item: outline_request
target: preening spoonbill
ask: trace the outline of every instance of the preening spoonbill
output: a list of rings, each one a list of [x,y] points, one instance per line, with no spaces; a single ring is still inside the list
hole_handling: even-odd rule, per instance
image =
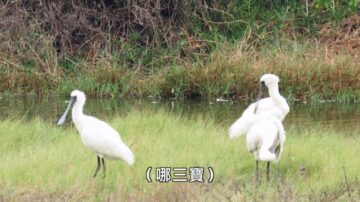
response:
[[[246,140],[249,153],[253,153],[256,161],[256,172],[258,175],[258,162],[259,160],[263,161],[267,161],[267,165],[266,170],[267,180],[269,180],[270,161],[274,161],[276,164],[280,159],[281,153],[282,153],[286,137],[285,132],[283,125],[279,119],[273,117],[268,119],[264,119],[257,122],[250,128],[246,136]]]
[[[97,167],[93,177],[95,177],[100,169],[103,168],[104,175],[105,177],[105,163],[104,158],[113,159],[121,159],[125,161],[131,166],[134,162],[134,156],[132,152],[124,143],[121,139],[117,131],[115,130],[105,122],[98,119],[94,117],[83,114],[83,109],[86,99],[86,97],[84,93],[78,90],[71,91],[71,98],[69,102],[68,106],[64,113],[59,120],[57,124],[62,125],[65,121],[68,112],[72,107],[72,119],[84,145],[97,154]]]
[[[281,121],[285,118],[289,111],[289,107],[287,103],[285,98],[280,95],[278,85],[279,79],[276,75],[270,74],[264,74],[260,80],[260,88],[258,98],[256,102],[251,104],[243,113],[241,117],[237,121],[233,123],[229,130],[229,138],[235,138],[240,136],[246,134],[252,125],[260,120],[265,119],[269,117],[275,117]],[[269,97],[261,99],[262,92],[265,87],[268,87]]]
[[[290,110],[285,98],[280,95],[278,87],[279,79],[276,75],[270,74],[265,74],[260,79],[260,88],[258,97],[256,102],[251,104],[243,113],[241,117],[229,128],[229,138],[235,138],[240,136],[246,134],[247,145],[249,152],[253,153],[256,161],[256,171],[258,174],[258,160],[267,161],[267,169],[266,167],[267,180],[269,177],[270,161],[278,162],[282,153],[285,140],[285,131],[282,122]],[[265,87],[268,87],[269,97],[261,99],[262,92]]]

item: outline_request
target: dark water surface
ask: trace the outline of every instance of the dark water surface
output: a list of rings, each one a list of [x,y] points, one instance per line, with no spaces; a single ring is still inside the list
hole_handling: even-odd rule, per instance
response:
[[[200,115],[206,117],[212,118],[219,124],[227,127],[239,117],[244,109],[249,105],[249,103],[231,102],[201,101],[175,100],[156,100],[151,98],[130,100],[118,98],[108,99],[95,99],[88,99],[83,112],[93,115],[99,118],[109,120],[114,116],[123,115],[132,110],[165,110],[172,113],[181,114],[185,116]],[[290,106],[291,110],[285,120],[285,124],[286,128],[291,127],[301,128],[319,125],[325,127],[331,127],[349,134],[354,135],[360,131],[360,103],[351,104],[339,103],[324,103],[312,104],[292,103]],[[55,123],[64,111],[67,105],[66,98],[58,97],[39,98],[31,97],[23,98],[0,98],[0,116],[2,120],[10,117],[15,118],[30,119],[36,117],[40,117],[46,121]]]

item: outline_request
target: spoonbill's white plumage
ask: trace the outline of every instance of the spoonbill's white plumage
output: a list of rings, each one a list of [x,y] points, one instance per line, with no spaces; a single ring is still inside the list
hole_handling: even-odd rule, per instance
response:
[[[254,154],[256,160],[266,161],[270,161],[279,162],[281,154],[283,150],[283,146],[286,140],[285,131],[282,123],[278,119],[274,118],[269,119],[260,121],[254,124],[249,130],[246,138],[248,150],[249,152]]]
[[[271,118],[267,119],[264,119],[257,122],[250,128],[246,136],[247,147],[249,152],[254,154],[254,157],[256,161],[256,173],[258,173],[258,161],[266,161],[267,163],[266,172],[267,178],[269,181],[270,161],[277,163],[280,159],[282,151],[283,151],[284,145],[286,139],[285,132],[283,125],[279,119],[275,118]]]
[[[72,108],[72,119],[84,145],[97,154],[97,158],[98,164],[94,176],[95,177],[102,166],[105,174],[105,165],[104,158],[117,160],[118,159],[122,159],[130,165],[134,164],[134,156],[132,152],[125,144],[121,139],[117,131],[105,122],[98,119],[94,117],[83,114],[83,108],[85,104],[86,98],[85,94],[78,90],[74,90],[71,94],[71,99],[67,108],[62,117],[59,119],[58,124],[61,125],[65,122],[66,116],[70,108]]]
[[[229,128],[229,137],[234,138],[246,134],[246,140],[249,153],[253,153],[256,161],[256,170],[258,174],[258,161],[267,161],[267,169],[266,167],[267,180],[269,177],[270,161],[278,162],[282,153],[286,137],[284,128],[282,122],[285,117],[288,113],[290,109],[285,98],[280,95],[278,88],[279,79],[276,75],[270,74],[264,74],[260,80],[260,89],[258,98],[256,102],[251,104],[243,113],[241,117]],[[267,86],[269,93],[269,97],[260,100],[262,93],[262,89]]]
[[[268,87],[269,97],[258,100],[254,103],[253,103],[244,111],[242,115],[238,120],[233,123],[229,130],[229,138],[235,138],[247,134],[248,130],[252,127],[252,125],[260,120],[265,119],[271,117],[275,117],[281,121],[282,121],[288,113],[290,108],[286,101],[284,97],[280,95],[278,85],[279,79],[276,75],[270,74],[264,74],[260,80],[260,89],[258,98],[261,98],[263,88]]]

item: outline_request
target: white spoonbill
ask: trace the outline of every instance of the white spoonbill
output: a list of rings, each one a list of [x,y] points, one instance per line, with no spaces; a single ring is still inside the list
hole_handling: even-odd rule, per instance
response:
[[[289,112],[289,107],[287,103],[285,98],[280,95],[278,87],[279,78],[275,75],[271,74],[264,74],[260,80],[260,89],[257,100],[256,102],[251,104],[243,113],[241,117],[235,122],[232,125],[229,130],[229,138],[235,138],[240,136],[246,134],[252,125],[258,121],[270,117],[274,117],[282,121]],[[270,96],[266,98],[260,99],[262,95],[263,88],[267,87]]]
[[[74,90],[71,94],[71,99],[66,110],[59,120],[57,124],[62,125],[65,121],[68,112],[72,107],[72,119],[74,123],[84,145],[97,154],[97,167],[93,177],[95,177],[100,169],[103,168],[104,175],[105,177],[105,163],[104,158],[113,159],[121,159],[125,161],[131,166],[134,162],[134,156],[132,152],[124,143],[121,139],[117,131],[116,131],[110,126],[105,122],[98,119],[94,117],[83,114],[83,109],[86,99],[86,97],[84,93],[78,90]]]
[[[254,154],[256,162],[256,173],[258,177],[258,162],[259,160],[263,161],[267,161],[267,165],[266,170],[267,180],[269,180],[270,161],[274,161],[276,164],[280,159],[280,157],[283,150],[284,144],[286,139],[285,132],[283,125],[277,118],[272,117],[270,118],[261,120],[255,123],[249,130],[246,136],[247,146],[249,152]]]

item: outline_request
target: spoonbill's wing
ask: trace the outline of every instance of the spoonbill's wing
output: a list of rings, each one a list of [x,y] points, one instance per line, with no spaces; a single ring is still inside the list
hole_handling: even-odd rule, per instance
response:
[[[257,121],[269,115],[274,112],[269,111],[272,109],[277,110],[277,109],[273,107],[274,105],[273,101],[271,99],[267,98],[263,98],[257,102],[253,103],[248,107],[243,112],[241,117],[233,123],[229,130],[228,134],[230,139],[234,138],[239,137],[246,134],[251,126]],[[255,111],[255,107],[256,109],[256,114]]]
[[[112,159],[122,159],[130,165],[134,164],[134,156],[132,152],[128,147],[121,139],[118,132],[114,130],[111,126],[104,122],[93,117],[88,117],[91,121],[91,125],[84,127],[81,133],[81,137],[84,144],[90,149],[96,153],[105,157]]]

